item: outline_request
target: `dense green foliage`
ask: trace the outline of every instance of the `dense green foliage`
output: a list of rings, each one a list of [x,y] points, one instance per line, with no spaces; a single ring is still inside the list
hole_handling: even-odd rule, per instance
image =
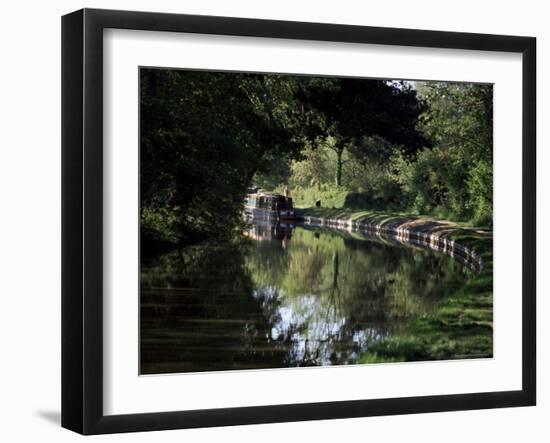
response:
[[[392,160],[398,151],[404,162],[413,161],[420,149],[431,146],[431,141],[418,127],[420,119],[429,110],[409,83],[364,79],[308,77],[176,70],[142,69],[140,75],[141,87],[140,110],[141,173],[140,184],[142,238],[146,247],[152,242],[191,243],[209,238],[226,237],[238,223],[243,199],[249,185],[259,185],[267,189],[279,189],[289,183],[297,195],[302,191],[318,200],[309,189],[333,193],[339,204],[400,203],[404,186],[390,176]]]
[[[422,129],[433,142],[436,148],[422,151],[414,162],[408,162],[400,157],[396,159],[395,168],[399,182],[409,203],[420,212],[427,212],[440,207],[457,218],[470,218],[481,224],[492,225],[492,163],[493,155],[492,126],[492,86],[488,85],[442,83],[426,83],[418,87],[421,95],[428,104],[428,110],[421,116],[420,125]]]
[[[298,205],[308,208],[318,199],[323,206],[402,211],[450,218],[487,226],[492,226],[492,86],[464,83],[423,82],[415,84],[416,99],[421,103],[414,127],[423,137],[392,137],[363,126],[364,135],[347,144],[341,152],[337,152],[338,142],[336,136],[330,135],[315,150],[308,146],[303,149],[303,159],[291,161],[291,176],[280,179],[288,181]],[[409,84],[402,89],[412,89]]]
[[[243,197],[254,173],[267,169],[267,160],[274,156],[298,156],[301,148],[295,129],[299,127],[294,100],[293,84],[277,76],[272,76],[150,69],[141,69],[140,135],[141,151],[140,189],[142,238],[173,242],[183,241],[192,242],[202,239],[225,236],[236,224]]]

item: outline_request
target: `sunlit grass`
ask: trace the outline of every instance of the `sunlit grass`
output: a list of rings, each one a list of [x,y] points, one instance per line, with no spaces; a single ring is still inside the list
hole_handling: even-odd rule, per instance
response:
[[[406,335],[388,338],[372,344],[360,360],[360,363],[369,363],[391,361],[438,360],[473,358],[489,358],[493,356],[493,302],[492,253],[490,249],[490,243],[478,241],[476,246],[484,245],[483,255],[485,259],[483,271],[454,294],[446,299],[433,313],[421,317],[414,322]]]

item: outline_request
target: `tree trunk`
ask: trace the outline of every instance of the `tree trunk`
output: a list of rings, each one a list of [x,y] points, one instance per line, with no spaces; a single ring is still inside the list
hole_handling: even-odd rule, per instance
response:
[[[344,146],[342,145],[337,147],[336,151],[337,157],[337,166],[336,171],[335,182],[336,186],[341,186],[342,182],[342,176],[343,156]]]

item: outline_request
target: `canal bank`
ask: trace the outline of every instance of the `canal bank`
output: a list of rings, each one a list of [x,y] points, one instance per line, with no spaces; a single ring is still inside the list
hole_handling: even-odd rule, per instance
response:
[[[414,321],[406,332],[372,343],[361,356],[359,363],[375,363],[401,361],[443,360],[473,358],[490,358],[493,354],[493,278],[492,255],[492,232],[486,230],[462,226],[452,222],[436,220],[429,218],[362,211],[358,212],[342,209],[311,208],[299,210],[299,216],[305,225],[322,226],[342,232],[363,232],[382,236],[387,235],[404,242],[415,243],[437,250],[452,256],[464,258],[468,264],[478,264],[475,278],[449,296],[445,297],[431,314],[422,316]]]
[[[483,255],[492,250],[492,232],[484,229],[461,226],[453,222],[416,216],[365,211],[355,211],[343,209],[317,208],[307,208],[297,210],[297,218],[306,225],[325,227],[353,232],[360,232],[394,238],[401,242],[427,247],[460,259],[472,268],[479,272],[483,267]]]

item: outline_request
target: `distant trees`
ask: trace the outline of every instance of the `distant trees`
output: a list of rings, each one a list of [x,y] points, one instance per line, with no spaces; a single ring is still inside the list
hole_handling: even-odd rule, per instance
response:
[[[345,138],[335,135],[339,127],[340,133],[351,134],[352,130],[336,124],[329,126],[328,132],[334,131],[319,142],[316,151],[308,147],[303,150],[304,159],[292,161],[291,167],[293,172],[289,179],[299,203],[310,205],[318,198],[330,206],[346,206],[361,209],[376,209],[409,211],[460,220],[467,220],[486,226],[492,225],[493,102],[491,85],[465,83],[433,82],[399,83],[393,82],[386,85],[392,93],[387,103],[379,109],[380,113],[363,113],[364,118],[356,121],[348,117],[343,105],[340,109],[330,99],[330,90],[312,93],[312,102],[316,107],[321,123],[328,114],[328,121],[337,122],[339,114],[357,131],[356,136]],[[368,88],[364,88],[364,96],[347,105],[347,109],[355,110],[355,116],[362,115],[360,103],[368,101]]]
[[[465,83],[424,82],[417,85],[419,93],[427,106],[419,121],[419,129],[431,139],[435,147],[430,150],[423,150],[414,160],[399,158],[395,160],[396,175],[408,204],[421,212],[429,212],[435,208],[441,208],[455,217],[474,220],[477,224],[492,224],[493,103],[492,85]]]
[[[314,145],[323,145],[336,153],[335,186],[341,186],[345,149],[350,150],[365,159],[370,153],[363,150],[365,137],[378,136],[394,144],[401,145],[407,153],[412,154],[429,143],[416,129],[417,119],[424,109],[423,104],[417,99],[416,91],[404,82],[392,82],[381,80],[369,80],[349,78],[313,78],[300,81],[302,87],[298,90],[298,96],[306,112],[312,116],[307,119],[308,133]]]

